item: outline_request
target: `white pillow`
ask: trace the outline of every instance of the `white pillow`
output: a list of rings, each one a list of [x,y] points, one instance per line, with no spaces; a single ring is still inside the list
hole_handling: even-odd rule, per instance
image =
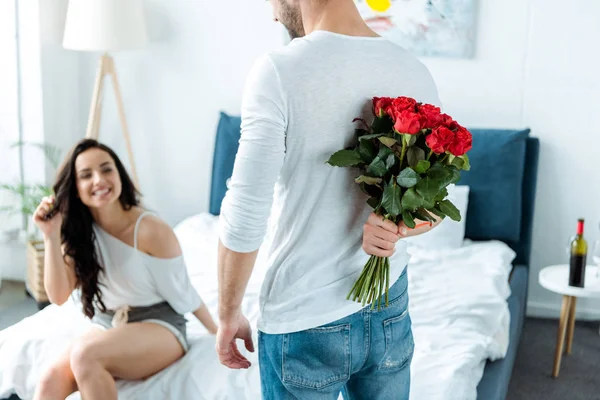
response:
[[[461,247],[464,241],[466,224],[466,217],[468,205],[469,191],[469,187],[464,185],[457,186],[452,184],[448,188],[448,199],[457,207],[461,214],[461,222],[454,221],[447,217],[434,229],[424,234],[404,239],[408,244],[425,248],[438,249],[453,249]]]

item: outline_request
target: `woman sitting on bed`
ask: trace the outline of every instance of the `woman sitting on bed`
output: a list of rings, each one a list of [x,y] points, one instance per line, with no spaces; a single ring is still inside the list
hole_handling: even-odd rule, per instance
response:
[[[45,249],[44,277],[46,290],[51,302],[59,305],[65,303],[75,288],[80,288],[83,313],[93,321],[93,328],[76,340],[43,376],[36,390],[35,399],[63,399],[79,389],[84,399],[117,399],[115,379],[135,380],[147,378],[167,367],[182,357],[188,349],[185,313],[192,312],[213,335],[217,328],[206,307],[190,283],[178,241],[172,229],[157,217],[141,208],[137,191],[119,159],[111,149],[95,141],[86,139],[76,145],[60,171],[54,189],[57,198],[45,198],[35,212],[34,221],[44,235]]]

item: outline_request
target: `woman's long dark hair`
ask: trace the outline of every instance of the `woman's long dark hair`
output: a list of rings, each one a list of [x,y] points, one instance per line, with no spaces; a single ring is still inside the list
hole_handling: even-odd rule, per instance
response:
[[[122,191],[119,199],[123,209],[128,210],[139,204],[139,194],[123,165],[113,150],[93,139],[84,139],[76,144],[60,169],[54,186],[55,202],[56,206],[63,216],[61,235],[65,255],[73,260],[75,273],[77,280],[77,286],[81,288],[81,298],[84,314],[91,319],[95,313],[95,306],[99,307],[101,311],[106,311],[99,285],[99,275],[103,268],[99,261],[95,245],[96,238],[93,229],[93,217],[88,207],[84,205],[78,195],[75,163],[79,155],[88,150],[94,148],[102,150],[109,154],[114,161],[119,174],[122,185]]]

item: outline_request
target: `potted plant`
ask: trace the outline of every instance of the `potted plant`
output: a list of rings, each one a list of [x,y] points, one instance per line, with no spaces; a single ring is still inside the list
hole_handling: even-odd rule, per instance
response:
[[[42,198],[53,194],[52,188],[44,184],[32,184],[20,182],[15,184],[0,184],[0,190],[11,193],[17,200],[16,204],[0,207],[0,212],[12,215],[20,215],[24,218],[22,232],[10,232],[6,235],[24,238],[26,246],[27,267],[26,284],[28,292],[37,302],[40,308],[48,304],[48,298],[44,286],[44,245],[41,234],[32,221],[33,215]],[[61,153],[59,149],[51,145],[43,143],[19,142],[10,147],[30,146],[36,148],[42,152],[46,160],[52,167],[55,172],[58,168]]]

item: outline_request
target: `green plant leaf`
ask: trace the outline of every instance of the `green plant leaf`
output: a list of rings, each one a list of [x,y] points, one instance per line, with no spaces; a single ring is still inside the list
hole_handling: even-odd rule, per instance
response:
[[[436,205],[436,207],[430,208],[429,209],[432,213],[443,219],[444,218],[446,217],[446,213],[445,215]]]
[[[360,141],[369,140],[373,139],[378,138],[384,135],[383,133],[373,133],[375,134],[370,134],[359,137],[359,139]]]
[[[381,178],[365,176],[366,175],[360,175],[359,177],[355,178],[355,182],[358,183],[364,183],[368,185],[376,185],[381,183],[382,179]]]
[[[382,136],[378,138],[381,143],[390,148],[395,144],[397,143],[396,139],[385,136]]]
[[[435,163],[427,172],[427,176],[435,180],[439,181],[443,181],[447,179],[451,176],[451,172],[449,168],[439,163]]]
[[[459,169],[463,169],[465,162],[462,158],[458,157],[454,157],[451,162],[451,166],[452,165]]]
[[[423,198],[417,193],[414,187],[407,190],[402,197],[401,205],[404,210],[408,210],[412,211],[422,206],[423,202]]]
[[[435,205],[435,200],[433,199],[424,198],[422,204],[423,208],[428,209],[430,209],[434,207]]]
[[[416,225],[413,217],[410,212],[405,210],[405,211],[402,212],[402,218],[407,227],[414,229]]]
[[[379,199],[375,197],[372,197],[367,200],[367,204],[373,208],[373,209],[377,209],[380,203],[380,201]]]
[[[459,171],[457,169],[453,168],[451,170],[452,174],[452,178],[450,180],[450,184],[455,184],[459,182],[461,177],[461,175]]]
[[[392,120],[389,116],[388,117],[387,115],[380,118],[378,117],[374,118],[372,125],[372,128],[374,132],[384,132],[386,133],[392,131],[392,129],[394,124]]]
[[[454,205],[450,200],[445,200],[441,202],[439,202],[439,208],[442,212],[453,220],[457,222],[461,220],[461,217],[460,212]]]
[[[362,136],[369,134],[370,133],[366,130],[361,128],[357,128],[356,130],[355,128],[355,134],[357,138],[357,139],[361,137]]]
[[[409,166],[415,168],[419,161],[420,161],[425,159],[425,152],[420,148],[416,146],[411,146],[413,147],[408,148],[406,155]]]
[[[433,199],[437,195],[440,190],[440,181],[435,180],[428,176],[428,177],[420,180],[416,186],[416,190],[418,194],[427,199]]]
[[[468,171],[471,169],[470,160],[467,154],[465,154],[459,158],[461,158],[463,160],[464,164],[462,168],[463,170]]]
[[[362,160],[359,153],[353,150],[340,150],[333,154],[327,162],[329,164],[333,166],[342,167],[350,167],[360,165],[362,162]]]
[[[370,164],[377,155],[377,151],[373,142],[368,140],[360,141],[358,148],[359,153],[362,159],[365,163]]]
[[[393,177],[390,182],[387,184],[385,186],[381,203],[387,212],[391,217],[396,218],[402,212],[401,199],[401,188],[396,183]]]
[[[448,191],[446,188],[442,188],[435,197],[434,200],[437,201],[443,201],[448,195]]]
[[[397,183],[401,186],[405,188],[410,188],[416,185],[421,179],[420,175],[411,168],[408,167],[401,171],[397,178]]]
[[[417,138],[418,135],[404,134],[400,134],[400,135],[402,138],[402,142],[405,143],[406,146],[409,147],[413,146],[416,142]]]
[[[423,174],[427,172],[429,170],[430,166],[430,162],[426,160],[421,160],[416,164],[415,169],[415,171],[419,174]]]
[[[396,155],[392,153],[393,154],[388,155],[386,161],[386,168],[389,170],[394,167],[394,166],[396,163]]]
[[[433,222],[435,222],[435,218],[430,215],[424,208],[420,208],[413,212],[417,218],[422,221]]]
[[[367,168],[367,173],[370,175],[377,177],[382,177],[386,174],[388,170],[387,171],[386,165],[384,161],[378,157],[376,157]]]
[[[61,155],[61,151],[58,147],[54,146],[44,143],[31,142],[25,141],[19,141],[10,146],[13,148],[18,147],[29,146],[37,148],[42,151],[46,159],[51,165],[55,170],[59,167]]]

